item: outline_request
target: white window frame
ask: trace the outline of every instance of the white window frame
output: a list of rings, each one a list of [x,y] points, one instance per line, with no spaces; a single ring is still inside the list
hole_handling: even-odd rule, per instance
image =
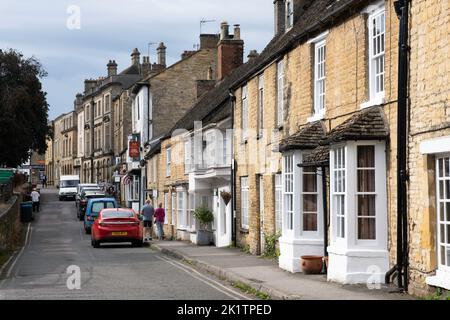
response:
[[[450,193],[446,188],[450,188],[450,154],[443,154],[436,157],[436,188],[437,210],[437,234],[436,241],[437,245],[438,269],[445,272],[450,276],[450,253],[446,254],[450,251],[450,211],[446,214],[445,210],[450,210],[450,208],[446,209],[442,212],[441,204],[445,206],[450,206],[450,196],[446,196]],[[445,247],[446,259],[445,264],[442,264],[442,247]],[[441,169],[440,164],[441,160],[445,164],[442,168],[442,177],[440,173]],[[448,169],[446,169],[445,162],[448,161]],[[444,230],[444,234],[442,234],[442,226]]]
[[[283,190],[283,180],[282,175],[283,174],[279,173],[274,175],[275,183],[275,197],[274,195],[275,203],[275,226],[276,232],[281,232],[282,228],[282,212]]]
[[[177,205],[177,194],[176,192],[172,192],[171,197],[171,225],[174,226],[175,226],[176,207]]]
[[[249,178],[247,177],[242,177],[240,178],[241,188],[241,228],[245,230],[249,230],[249,201],[250,203],[249,194]]]
[[[284,102],[284,95],[285,75],[285,71],[284,60],[281,60],[277,62],[277,118],[276,125],[279,129],[280,128],[284,125],[285,109]]]
[[[248,90],[248,85],[246,85],[242,87],[242,95],[241,99],[242,105],[242,141],[244,142],[248,140],[248,136],[249,116],[249,111]]]
[[[187,174],[191,172],[192,170],[192,141],[190,138],[184,142],[184,155],[185,161],[184,159],[185,165],[185,174]]]
[[[317,117],[324,117],[326,110],[326,41],[325,39],[315,43],[314,48],[315,55],[314,58],[314,115]]]
[[[294,5],[293,0],[286,0],[286,12],[286,30],[287,30],[291,29],[294,25]]]
[[[104,113],[109,113],[111,110],[111,104],[110,95],[108,95],[110,94],[106,95],[104,99],[105,103]]]
[[[261,74],[258,78],[258,120],[257,118],[258,124],[258,136],[260,139],[263,135],[264,129],[264,111],[265,97],[264,78],[264,74]]]
[[[171,175],[171,150],[172,152],[171,148],[167,148],[166,151],[166,177],[170,177]]]
[[[330,194],[331,198],[330,205],[332,232],[331,240],[333,244],[349,248],[354,247],[361,249],[387,250],[387,241],[388,229],[387,220],[386,159],[386,146],[384,141],[363,141],[348,141],[347,143],[333,146],[330,153],[330,169],[331,175],[330,180],[331,190]],[[358,239],[358,218],[357,207],[358,203],[357,168],[357,154],[358,146],[375,146],[375,183],[376,205],[375,210],[376,218],[376,239]],[[345,238],[338,237],[337,230],[337,221],[338,215],[335,197],[340,195],[344,195],[344,214]],[[345,162],[344,164],[345,168],[336,168],[336,149],[344,149]],[[344,190],[340,189],[336,190],[337,183],[335,173],[341,170],[344,174]]]
[[[185,190],[183,189],[177,189],[177,228],[180,230],[186,230],[187,228],[187,215],[186,217],[187,194]]]
[[[371,106],[383,104],[385,100],[386,76],[385,78],[386,67],[385,63],[386,35],[386,12],[384,2],[383,0],[377,4],[369,7],[366,11],[369,15],[367,20],[368,36],[368,42],[369,52],[368,57],[369,73],[368,77],[369,81],[369,100],[361,105],[361,108],[366,108]],[[384,28],[379,35],[375,35],[373,25],[374,20],[382,16],[385,18],[381,20],[381,26]],[[380,52],[374,53],[375,46],[374,45],[374,38],[379,37],[385,40],[380,42],[383,48]],[[383,71],[377,75],[376,71],[376,60],[380,58],[383,63]],[[383,76],[382,86],[384,90],[377,92],[377,77],[381,75]]]
[[[283,212],[283,219],[284,223],[283,230],[286,230],[287,232],[294,233],[295,230],[294,225],[294,217],[295,211],[294,207],[295,201],[295,197],[294,193],[295,185],[294,178],[295,174],[294,161],[294,153],[288,153],[283,155],[283,206],[282,204]]]
[[[321,200],[322,198],[323,190],[321,181],[322,173],[322,169],[316,168],[315,174],[311,172],[305,172],[305,168],[303,166],[300,170],[300,175],[295,175],[294,180],[301,176],[301,180],[299,184],[301,197],[299,205],[300,210],[301,214],[300,223],[300,231],[303,236],[307,236],[311,238],[321,238],[323,233],[323,204]],[[316,220],[317,226],[316,230],[304,230],[304,199],[305,195],[316,195]],[[306,175],[315,175],[316,179],[316,192],[308,192],[304,190],[303,179]],[[302,164],[304,159],[310,152],[305,151],[299,154]]]
[[[348,188],[347,185],[348,180],[347,177],[347,149],[345,145],[341,145],[331,151],[330,165],[331,177],[330,179],[331,183],[331,194],[332,200],[331,202],[333,219],[335,227],[334,232],[336,239],[341,239],[342,241],[347,238],[347,234],[348,230],[346,222],[348,218],[347,203],[348,198],[347,193]],[[343,199],[343,203],[337,199]]]
[[[168,215],[169,199],[169,193],[165,192],[164,195],[164,203],[165,217],[164,224],[169,224],[168,219]]]

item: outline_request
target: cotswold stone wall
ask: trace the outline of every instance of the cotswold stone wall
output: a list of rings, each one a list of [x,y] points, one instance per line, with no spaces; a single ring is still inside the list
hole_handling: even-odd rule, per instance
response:
[[[264,233],[274,233],[275,223],[274,196],[275,192],[274,175],[282,169],[280,153],[273,150],[279,140],[297,132],[300,127],[308,123],[308,119],[313,115],[313,99],[314,55],[313,44],[303,42],[283,56],[285,77],[284,86],[284,95],[285,117],[282,129],[276,127],[277,107],[277,61],[261,70],[264,80],[264,137],[259,139],[256,134],[258,114],[258,75],[248,81],[249,127],[253,130],[248,139],[247,143],[243,143],[239,131],[242,127],[242,87],[235,91],[236,102],[234,127],[238,130],[234,142],[235,157],[238,164],[237,171],[237,219],[238,225],[237,234],[240,245],[249,248],[251,253],[260,254],[260,206],[264,205]],[[361,110],[361,105],[369,100],[368,83],[368,52],[367,15],[362,12],[358,12],[344,21],[337,22],[329,31],[326,37],[326,113],[324,119],[327,129],[331,130]],[[391,265],[395,264],[396,232],[396,125],[398,20],[394,10],[394,0],[386,0],[385,5],[386,10],[385,73],[385,102],[383,106],[390,130],[390,137],[386,143],[387,163],[388,228],[389,239],[388,246],[390,253]],[[249,176],[249,230],[241,230],[241,210],[240,177]],[[259,198],[258,178],[261,174],[264,179],[264,204]]]
[[[22,226],[20,222],[20,205],[19,207],[20,199],[18,196],[13,196],[7,203],[3,208],[0,208],[0,250],[13,250],[20,240],[20,234]]]
[[[437,0],[417,0],[411,1],[410,38],[411,53],[410,66],[410,115],[409,162],[410,179],[409,184],[409,217],[410,221],[409,230],[410,241],[409,248],[410,278],[411,280],[409,290],[412,294],[423,295],[434,289],[426,285],[425,281],[426,277],[434,275],[438,261],[436,249],[437,245],[436,184],[435,155],[421,155],[420,150],[420,144],[426,140],[450,135],[450,45],[449,41],[450,33],[450,2]]]

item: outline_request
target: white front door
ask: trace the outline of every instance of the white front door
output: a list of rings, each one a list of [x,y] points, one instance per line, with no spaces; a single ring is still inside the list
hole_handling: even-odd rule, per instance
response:
[[[231,199],[227,205],[221,195],[222,192],[230,193],[230,187],[226,187],[218,189],[218,194],[214,208],[216,220],[216,235],[217,239],[216,246],[219,247],[226,247],[231,245],[231,212],[232,214],[231,205]]]

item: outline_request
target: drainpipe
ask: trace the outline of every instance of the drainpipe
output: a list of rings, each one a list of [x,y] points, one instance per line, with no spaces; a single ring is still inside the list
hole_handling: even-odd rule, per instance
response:
[[[322,176],[323,202],[323,216],[324,238],[324,257],[328,257],[328,253],[327,249],[328,243],[328,212],[327,193],[327,189],[326,172],[326,168],[327,167],[323,166],[321,168],[322,172]],[[326,274],[326,267],[324,262],[324,270]]]
[[[398,284],[398,288],[406,292],[408,289],[408,225],[407,202],[407,185],[408,181],[407,160],[407,138],[408,130],[407,126],[408,104],[408,54],[410,49],[408,45],[408,30],[409,24],[408,20],[409,14],[409,0],[399,0],[394,3],[396,13],[400,21],[399,30],[399,47],[398,70],[398,91],[397,148],[397,209],[397,264],[394,269],[391,269],[386,276],[387,279],[396,272]]]
[[[231,144],[232,165],[231,168],[231,181],[232,203],[232,214],[231,218],[232,232],[232,238],[233,246],[236,247],[237,245],[237,232],[236,209],[236,161],[234,155],[234,126],[235,114],[234,116],[235,102],[236,98],[233,92],[229,90],[230,103],[231,109],[232,125],[231,125],[233,132]]]

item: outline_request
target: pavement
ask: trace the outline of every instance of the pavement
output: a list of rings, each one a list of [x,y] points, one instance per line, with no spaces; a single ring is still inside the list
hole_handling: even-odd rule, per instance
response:
[[[410,295],[392,292],[394,288],[383,285],[380,289],[369,290],[366,285],[343,285],[326,281],[326,275],[307,275],[299,273],[293,274],[279,268],[276,261],[247,254],[236,248],[228,248],[204,247],[196,246],[187,242],[177,241],[159,241],[152,243],[152,246],[164,254],[187,262],[202,271],[216,276],[231,283],[243,283],[261,292],[268,294],[272,299],[295,300],[407,300],[412,299]]]
[[[91,248],[90,236],[85,234],[81,223],[76,219],[76,208],[73,201],[58,202],[56,189],[41,189],[41,209],[33,222],[24,226],[27,231],[25,246],[16,252],[6,265],[0,267],[0,299],[41,300],[91,300],[95,299],[108,300],[128,299],[149,300],[242,300],[255,298],[242,293],[228,284],[208,275],[202,274],[190,266],[147,247],[135,248],[128,244],[104,245],[98,249]]]

